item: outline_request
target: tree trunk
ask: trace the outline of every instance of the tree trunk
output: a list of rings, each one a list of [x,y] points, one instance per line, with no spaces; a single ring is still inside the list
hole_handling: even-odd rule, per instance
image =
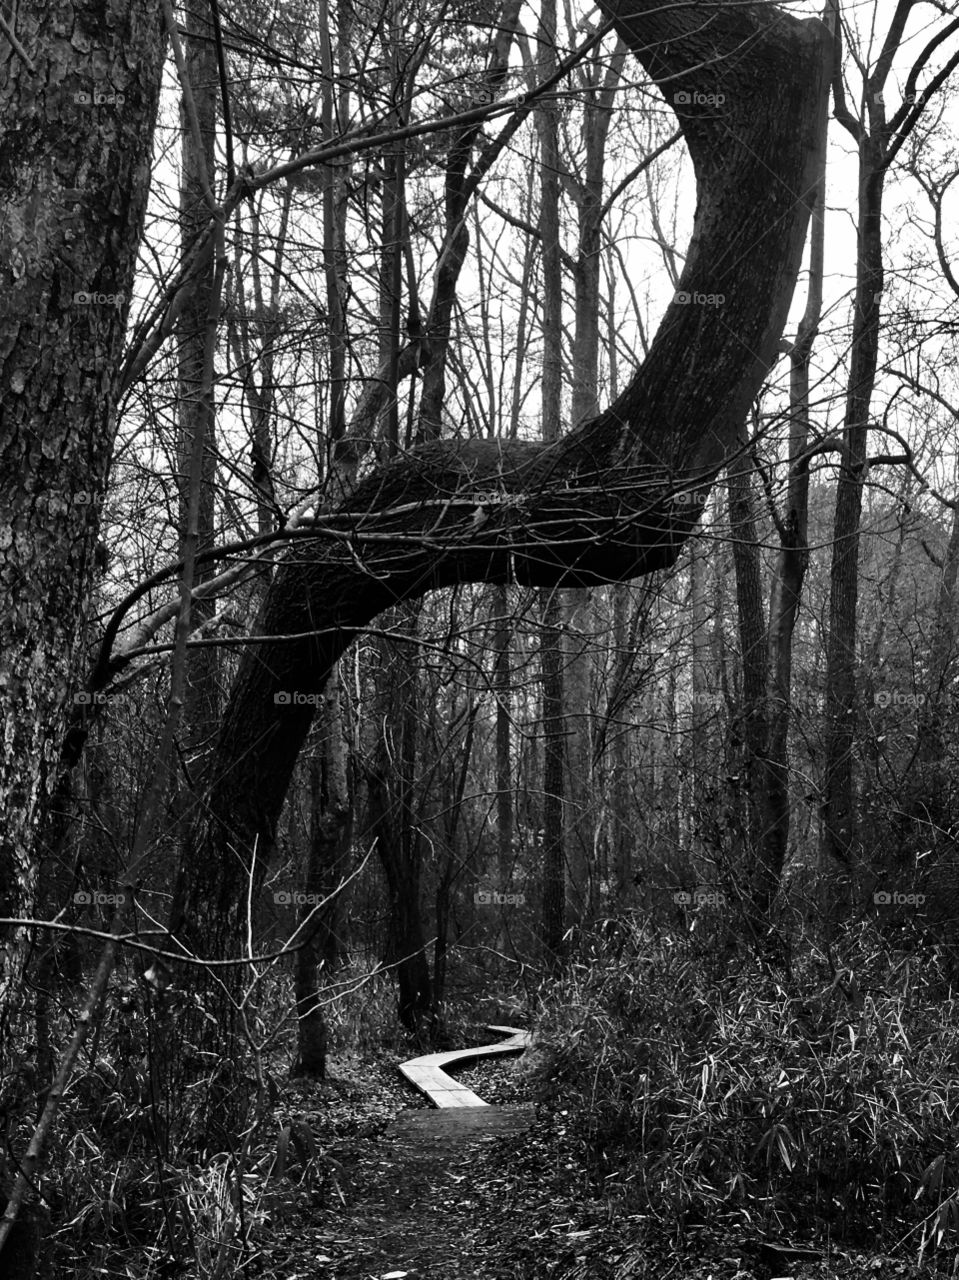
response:
[[[34,916],[38,881],[33,839],[53,784],[71,710],[79,718],[86,708],[75,705],[77,644],[96,569],[94,556],[115,429],[116,385],[149,186],[151,145],[156,115],[164,44],[159,4],[77,3],[55,6],[25,0],[5,11],[33,68],[29,68],[0,32],[0,116],[8,125],[0,137],[0,594],[0,734],[0,916]],[[31,938],[27,928],[4,929],[0,957],[0,1016],[4,1060],[20,1045],[23,973]],[[10,1276],[29,1273],[30,1249],[17,1262],[9,1243],[0,1266]],[[36,1232],[25,1214],[22,1229],[31,1240]]]
[[[483,130],[480,123],[456,131],[448,149],[444,177],[444,211],[445,221],[443,247],[438,260],[433,298],[426,321],[422,357],[425,365],[417,431],[417,441],[437,438],[441,435],[452,318],[459,276],[469,247],[469,237],[464,218],[475,184],[473,177],[467,178],[467,170],[474,147]],[[519,25],[521,0],[504,0],[491,40],[484,88],[491,98],[498,92],[506,77],[514,37]],[[419,338],[419,309],[411,318],[411,337]]]
[[[563,648],[567,611],[565,598],[557,591],[545,590],[540,595],[543,761],[543,793],[542,938],[544,959],[555,966],[562,954],[566,904],[565,743]],[[559,438],[562,403],[563,356],[562,335],[563,282],[560,237],[559,181],[560,169],[558,103],[547,100],[538,105],[535,115],[540,149],[540,197],[539,230],[542,247],[542,440],[552,442]],[[556,67],[556,0],[543,0],[540,19],[538,71],[541,79],[551,75]]]
[[[715,811],[715,797],[710,797],[708,771],[716,755],[710,749],[710,739],[714,739],[717,710],[711,674],[713,666],[706,626],[710,613],[710,606],[707,595],[708,543],[698,540],[692,544],[689,562],[690,594],[690,656],[692,700],[690,710],[690,760],[688,790],[688,803],[685,807],[689,829],[684,834],[696,871],[696,878],[712,882],[714,875],[712,869],[707,869],[707,861],[710,857],[708,843],[704,838],[707,826]]]
[[[753,466],[747,451],[748,437],[745,425],[739,441],[744,452],[730,465],[728,476],[730,529],[736,582],[738,623],[741,654],[742,694],[736,713],[736,726],[738,793],[746,803],[743,824],[746,835],[749,887],[745,921],[752,943],[759,943],[766,933],[770,905],[779,881],[762,859],[767,728],[766,711],[767,673],[767,629],[764,615],[760,553],[752,491]]]
[[[588,639],[595,629],[595,608],[591,589],[566,593],[563,668],[565,767],[565,845],[569,877],[572,920],[579,926],[595,917],[598,899],[598,869],[595,863],[596,837],[599,814],[599,797],[593,772],[591,678],[594,653]]]
[[[432,990],[420,909],[420,861],[417,849],[404,841],[398,827],[396,807],[391,801],[386,771],[389,762],[381,758],[367,774],[370,822],[390,896],[390,931],[385,957],[388,963],[395,966],[399,991],[398,1010],[400,1021],[410,1031],[420,1030],[423,1019],[430,1015],[432,1003]]]
[[[542,941],[544,958],[547,964],[555,967],[562,958],[566,903],[566,861],[564,811],[565,795],[565,726],[563,702],[563,647],[561,626],[565,615],[556,592],[543,591],[541,610],[541,646],[543,758],[542,773]]]
[[[352,825],[352,809],[349,791],[347,745],[343,728],[340,683],[334,674],[327,687],[323,710],[323,731],[311,764],[311,828],[306,870],[300,884],[306,897],[298,913],[297,943],[302,943],[294,959],[294,982],[298,1030],[297,1053],[291,1074],[323,1079],[326,1070],[327,1032],[324,1010],[320,1000],[321,974],[329,974],[339,955],[342,944],[337,926],[339,895],[317,911],[318,904],[335,892],[343,875],[344,853],[348,848]]]
[[[810,426],[809,405],[809,372],[812,350],[821,317],[824,256],[825,169],[824,161],[816,183],[814,212],[811,220],[809,286],[805,310],[790,350],[790,414],[786,511],[779,530],[780,542],[779,560],[770,595],[768,681],[769,700],[762,850],[757,851],[760,873],[766,884],[780,884],[788,850],[790,820],[788,735],[792,711],[792,667],[793,639],[809,557],[807,530],[808,516],[809,460],[806,454]]]
[[[513,862],[514,814],[511,754],[511,671],[510,650],[511,628],[507,614],[508,604],[506,588],[499,584],[491,590],[491,604],[494,614],[493,641],[493,685],[496,693],[495,728],[496,840],[496,886],[502,894],[510,893]],[[505,945],[504,906],[499,904],[496,914],[497,926],[495,946],[498,951]]]
[[[329,329],[329,370],[330,392],[328,439],[330,445],[342,438],[345,431],[348,343],[346,310],[348,257],[346,235],[346,180],[349,170],[349,158],[323,167],[320,172],[323,219],[323,258]],[[324,77],[321,102],[321,120],[324,137],[333,138],[335,115],[342,121],[349,119],[349,39],[352,15],[351,6],[342,3],[335,6],[338,40],[336,53],[341,87],[338,101],[334,101],[334,57],[328,0],[320,0],[318,19],[321,63]]]
[[[205,440],[199,501],[197,554],[210,551],[214,544],[215,420],[213,400],[203,395],[206,338],[214,280],[214,262],[212,256],[198,278],[196,289],[184,307],[177,325],[178,353],[178,461],[180,556],[184,554],[190,498],[188,481],[194,437]],[[188,34],[184,47],[194,118],[185,97],[181,97],[182,172],[180,194],[181,257],[185,260],[197,236],[206,228],[211,211],[204,193],[214,194],[216,109],[219,80],[207,0],[186,0],[185,24]],[[190,653],[186,702],[182,714],[188,761],[211,738],[219,718],[216,647],[199,648]],[[193,617],[197,626],[213,615],[215,600],[202,598],[193,605]],[[196,586],[215,573],[214,567],[210,564],[198,572]]]
[[[641,782],[630,778],[629,761],[629,737],[621,725],[615,722],[612,726],[612,745],[608,748],[609,760],[609,841],[612,853],[614,901],[625,907],[635,896],[633,877],[634,873],[633,856],[635,839],[630,817],[630,781]],[[627,636],[625,591],[615,586],[612,590],[613,600],[613,642],[616,653],[624,652]]]
[[[587,66],[582,73],[589,86],[585,94],[583,133],[585,154],[581,181],[568,174],[565,180],[576,202],[578,241],[573,273],[574,297],[574,330],[570,363],[572,376],[571,420],[574,427],[599,413],[598,380],[601,311],[600,300],[601,234],[604,217],[603,188],[606,147],[615,96],[627,52],[621,36],[612,57]],[[565,844],[570,873],[574,917],[577,923],[594,918],[597,910],[599,873],[595,863],[599,817],[598,797],[592,779],[593,762],[590,707],[590,690],[593,659],[587,638],[594,629],[594,602],[590,590],[564,592],[566,619],[569,628],[563,678],[566,721],[566,799]]]
[[[882,144],[864,136],[860,143],[859,218],[857,245],[857,284],[848,390],[845,411],[844,436],[834,522],[826,682],[826,742],[821,853],[823,902],[830,919],[840,918],[851,906],[856,853],[853,760],[858,704],[856,693],[855,658],[858,597],[858,561],[863,484],[866,475],[869,414],[876,373],[879,342],[880,300],[883,283],[881,209],[883,181]]]
[[[949,675],[955,661],[957,579],[959,581],[959,507],[953,513],[949,543],[941,566],[939,586],[929,664],[929,695],[920,712],[918,731],[917,756],[924,766],[944,765],[945,760],[944,723],[948,706]]]
[[[180,900],[173,927],[202,925],[202,949],[226,945],[237,936],[236,865],[220,858],[223,831],[230,828],[257,880],[263,869],[253,847],[268,850],[296,758],[314,712],[309,698],[321,690],[332,665],[355,635],[388,606],[444,586],[480,581],[538,586],[583,586],[632,578],[674,563],[693,526],[690,510],[671,499],[681,482],[706,490],[726,455],[776,353],[801,258],[810,204],[783,193],[812,191],[818,162],[828,65],[828,32],[818,20],[799,21],[768,5],[734,4],[717,6],[705,27],[696,11],[640,1],[618,9],[621,34],[668,93],[687,95],[680,119],[696,167],[699,196],[694,232],[680,285],[685,294],[672,302],[642,367],[610,408],[553,443],[433,440],[374,472],[284,563],[264,605],[257,630],[277,639],[244,659],[221,730],[207,814],[196,834],[204,876],[193,901]]]
[[[447,785],[443,819],[445,854],[444,864],[438,878],[435,898],[436,910],[436,933],[432,1004],[434,1014],[438,1014],[444,998],[448,963],[450,917],[452,913],[453,888],[460,870],[466,866],[466,859],[459,850],[459,836],[465,791],[472,763],[475,728],[478,705],[471,696],[466,712],[466,734],[458,765],[458,773],[451,771]],[[451,720],[458,720],[460,716],[451,714]]]

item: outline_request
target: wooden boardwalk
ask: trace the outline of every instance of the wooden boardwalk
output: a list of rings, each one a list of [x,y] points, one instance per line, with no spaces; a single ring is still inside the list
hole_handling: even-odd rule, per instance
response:
[[[486,1103],[468,1088],[446,1074],[443,1068],[457,1063],[523,1052],[529,1046],[530,1036],[528,1032],[510,1027],[486,1024],[489,1030],[502,1033],[510,1038],[496,1044],[424,1055],[398,1065],[401,1073],[439,1109],[488,1107]]]

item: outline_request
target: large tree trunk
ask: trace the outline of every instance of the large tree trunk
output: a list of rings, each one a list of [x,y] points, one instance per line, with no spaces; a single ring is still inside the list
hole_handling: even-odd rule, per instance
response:
[[[0,598],[0,734],[0,916],[34,916],[37,882],[34,838],[54,777],[74,696],[77,641],[95,571],[94,556],[115,428],[116,384],[150,179],[150,151],[158,100],[163,44],[159,5],[80,1],[53,5],[26,0],[5,11],[31,66],[0,37],[0,198]],[[0,955],[0,1017],[4,1055],[16,1053],[26,1026],[21,1020],[22,978],[30,937],[26,929],[4,930]],[[31,1215],[24,1213],[0,1261],[4,1275],[27,1275],[32,1265],[36,1233]],[[20,1249],[17,1234],[33,1244]]]
[[[115,371],[119,365],[150,178],[150,150],[157,105],[163,45],[158,5],[76,3],[54,7],[26,2],[17,10],[17,28],[37,71],[31,75],[0,33],[0,117],[10,125],[0,142],[0,386],[3,395],[0,452],[0,591],[6,603],[0,622],[0,683],[4,749],[0,763],[0,913],[32,915],[35,873],[31,860],[35,819],[52,780],[71,703],[76,639],[94,572],[94,553],[115,427]],[[23,935],[6,934],[0,1002],[19,977]],[[103,66],[111,67],[109,83],[102,78]]]
[[[257,630],[275,638],[244,661],[222,726],[205,824],[197,833],[202,870],[190,898],[178,894],[173,926],[185,920],[204,952],[237,936],[236,888],[244,876],[233,857],[228,869],[218,851],[232,843],[245,866],[268,851],[296,759],[330,668],[357,633],[388,606],[441,587],[480,580],[539,586],[583,586],[632,578],[674,563],[693,525],[694,503],[676,503],[672,496],[681,485],[709,487],[773,361],[798,273],[817,168],[828,66],[828,32],[818,20],[799,21],[768,4],[721,4],[707,11],[640,0],[615,9],[621,33],[668,95],[686,96],[678,111],[699,181],[696,220],[678,297],[669,307],[643,366],[611,407],[555,442],[432,441],[395,460],[362,481],[314,536],[293,546],[265,602]]]

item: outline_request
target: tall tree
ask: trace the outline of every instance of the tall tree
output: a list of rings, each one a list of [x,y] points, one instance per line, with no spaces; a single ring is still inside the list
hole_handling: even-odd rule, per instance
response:
[[[183,44],[188,84],[181,91],[181,155],[180,220],[181,252],[184,261],[215,208],[215,151],[218,81],[215,45],[207,0],[186,0],[185,13],[186,39]],[[195,438],[205,441],[198,509],[197,552],[210,552],[214,542],[215,418],[213,400],[203,395],[206,339],[215,271],[212,257],[197,279],[197,287],[181,312],[177,325],[179,373],[178,402],[179,428],[178,459],[180,554],[184,555],[191,498],[188,481]],[[193,651],[183,720],[189,748],[198,750],[213,733],[218,716],[216,648],[210,647]],[[213,614],[213,601],[200,599],[196,602],[194,620],[199,625]],[[213,575],[212,564],[200,572],[200,581]]]
[[[884,92],[916,0],[899,0],[875,65],[865,78],[866,119],[859,119],[849,110],[843,82],[839,40],[834,41],[833,91],[836,118],[856,141],[858,152],[858,206],[856,280],[852,339],[833,534],[826,683],[827,740],[824,765],[821,850],[823,900],[832,918],[850,906],[855,876],[856,838],[854,804],[853,750],[856,737],[857,698],[855,656],[859,578],[858,562],[863,488],[866,478],[869,419],[878,361],[883,283],[882,202],[886,174],[921,114],[926,97],[942,85],[959,62],[959,54],[953,54],[932,78],[926,94],[916,95],[918,79],[956,24],[948,23],[928,41],[908,72],[902,105],[887,119]]]
[[[544,954],[555,963],[561,955],[566,906],[566,847],[564,813],[566,800],[563,653],[563,627],[566,617],[565,602],[559,592],[546,588],[540,595],[543,758],[543,839],[543,904],[542,925]],[[539,230],[542,269],[541,288],[542,334],[541,427],[543,441],[551,444],[559,439],[563,383],[563,278],[561,248],[560,198],[559,103],[552,97],[541,101],[535,114],[540,151],[540,195]],[[542,0],[538,38],[540,79],[555,72],[557,20],[555,0]]]
[[[0,209],[0,592],[5,603],[0,620],[0,709],[3,749],[0,765],[0,915],[32,916],[37,882],[32,840],[40,811],[53,783],[76,686],[77,641],[95,573],[95,552],[116,424],[118,374],[150,181],[150,154],[157,109],[164,44],[159,2],[130,6],[116,0],[45,4],[26,0],[12,11],[0,42]],[[0,964],[0,1019],[17,1004],[29,932],[5,929]]]
[[[761,774],[762,838],[755,848],[752,899],[758,913],[765,914],[782,877],[788,846],[791,814],[789,796],[789,730],[792,717],[793,677],[793,642],[809,557],[808,542],[810,398],[810,364],[821,317],[824,261],[825,165],[818,177],[810,237],[809,282],[805,309],[794,342],[787,345],[790,362],[790,416],[787,451],[788,467],[784,512],[776,521],[780,545],[770,598],[768,637],[768,705],[765,734],[765,766]]]
[[[697,174],[699,198],[694,233],[680,283],[683,295],[670,305],[643,365],[612,406],[553,443],[431,440],[371,474],[287,559],[271,588],[258,624],[262,635],[276,637],[243,662],[222,727],[207,815],[196,832],[200,895],[191,902],[179,897],[173,928],[199,928],[204,947],[228,947],[238,928],[234,868],[227,876],[219,851],[226,836],[242,853],[257,878],[271,843],[294,763],[313,716],[309,703],[281,705],[273,696],[281,690],[319,691],[350,638],[386,607],[436,588],[466,581],[515,582],[538,586],[583,586],[635,577],[674,562],[695,521],[670,499],[683,484],[707,490],[723,461],[775,355],[799,266],[817,169],[827,68],[828,33],[818,20],[800,21],[769,5],[721,3],[704,23],[698,11],[636,0],[609,10],[624,38],[675,105]]]

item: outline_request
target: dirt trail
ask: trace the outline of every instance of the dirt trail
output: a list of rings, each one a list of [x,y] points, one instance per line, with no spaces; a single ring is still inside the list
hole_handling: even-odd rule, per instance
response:
[[[470,1160],[499,1135],[522,1132],[532,1123],[533,1107],[523,1105],[401,1111],[382,1139],[374,1161],[353,1172],[348,1189],[344,1188],[347,1203],[340,1218],[342,1234],[340,1255],[315,1273],[334,1280],[362,1280],[404,1272],[408,1280],[457,1276],[463,1280],[488,1280],[495,1273],[488,1249],[479,1244],[479,1235],[487,1236],[488,1223],[480,1222],[470,1178]]]

